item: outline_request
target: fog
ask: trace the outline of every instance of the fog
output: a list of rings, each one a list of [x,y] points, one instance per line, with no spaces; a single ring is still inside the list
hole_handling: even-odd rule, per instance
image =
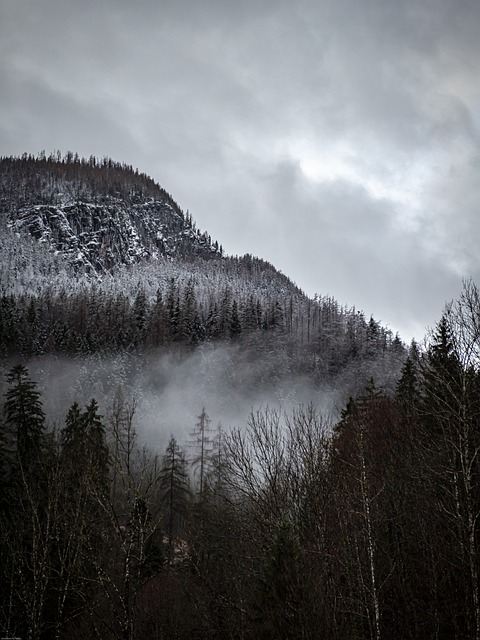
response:
[[[143,356],[124,354],[107,358],[96,355],[69,359],[64,357],[42,356],[23,362],[40,391],[48,424],[53,427],[62,427],[68,408],[76,401],[83,407],[93,398],[98,402],[101,415],[107,420],[117,393],[121,393],[126,402],[135,404],[134,424],[141,441],[156,452],[163,452],[171,434],[183,445],[187,442],[203,408],[207,411],[212,429],[220,424],[225,430],[246,425],[250,413],[267,407],[289,412],[299,405],[312,404],[324,417],[337,416],[347,397],[347,389],[317,386],[305,375],[296,375],[290,371],[291,364],[285,354],[249,349],[234,344],[224,345],[206,344],[187,355],[174,350],[164,351],[152,351]],[[5,365],[3,373],[7,372],[18,360]],[[2,396],[6,390],[2,373]]]

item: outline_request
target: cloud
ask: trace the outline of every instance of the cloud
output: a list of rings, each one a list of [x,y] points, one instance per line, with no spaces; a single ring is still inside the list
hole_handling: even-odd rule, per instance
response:
[[[460,279],[479,272],[476,250],[479,234],[477,185],[480,115],[479,38],[480,6],[476,0],[377,1],[335,0],[255,3],[213,0],[168,2],[103,0],[75,3],[71,0],[6,0],[0,7],[0,143],[3,153],[59,149],[114,157],[152,175],[231,253],[252,252],[273,262],[307,291],[327,292],[419,337],[418,328],[434,322],[445,300],[458,295]]]

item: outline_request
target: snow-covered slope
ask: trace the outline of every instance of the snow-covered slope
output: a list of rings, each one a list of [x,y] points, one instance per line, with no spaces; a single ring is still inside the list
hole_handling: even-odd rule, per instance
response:
[[[185,215],[169,194],[149,179],[128,167],[106,160],[102,163],[71,158],[69,162],[29,158],[20,159],[8,158],[0,159],[0,211],[2,219],[14,232],[29,234],[44,244],[53,252],[62,254],[71,264],[89,271],[104,272],[116,266],[133,264],[146,259],[156,259],[161,256],[183,258],[200,255],[206,258],[221,255],[221,246],[212,242],[208,234],[198,231],[189,214]]]
[[[194,252],[212,254],[219,252],[218,246],[214,247],[205,235],[199,234],[167,203],[152,199],[141,204],[130,204],[119,198],[113,198],[101,204],[80,200],[53,205],[35,205],[16,211],[8,222],[13,231],[26,231],[55,251],[63,254],[73,264],[101,272],[122,264],[132,264],[144,259],[157,258],[161,256],[185,256]]]

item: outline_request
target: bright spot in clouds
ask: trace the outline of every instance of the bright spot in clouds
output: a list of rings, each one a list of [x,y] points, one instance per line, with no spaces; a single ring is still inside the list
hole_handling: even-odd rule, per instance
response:
[[[430,165],[416,166],[413,161],[410,166],[402,170],[400,176],[398,166],[396,172],[390,172],[386,175],[377,175],[374,168],[364,167],[361,161],[354,157],[354,149],[342,148],[334,148],[324,153],[317,153],[309,144],[293,145],[292,156],[297,161],[302,172],[308,180],[318,183],[341,181],[355,185],[364,189],[373,200],[380,200],[384,199],[398,206],[392,217],[397,216],[401,210],[402,224],[408,226],[410,230],[417,230],[415,220],[421,202],[420,195],[423,187],[431,177],[432,170]]]

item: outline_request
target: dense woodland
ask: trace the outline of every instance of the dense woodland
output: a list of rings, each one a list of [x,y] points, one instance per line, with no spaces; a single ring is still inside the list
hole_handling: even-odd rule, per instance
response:
[[[82,407],[74,403],[56,429],[46,423],[41,396],[22,364],[9,371],[3,411],[1,450],[2,493],[1,514],[1,625],[6,634],[29,638],[359,638],[477,638],[480,632],[478,561],[480,379],[478,369],[480,350],[480,296],[474,284],[468,284],[459,302],[449,308],[440,321],[425,353],[413,352],[405,362],[394,394],[386,394],[371,383],[361,396],[350,399],[339,421],[330,426],[312,406],[300,406],[288,416],[270,409],[253,411],[247,424],[228,432],[212,428],[206,409],[200,412],[188,442],[177,442],[173,435],[164,452],[148,451],[137,442],[134,404],[117,393],[107,414],[100,417],[95,400]]]
[[[480,483],[480,292],[468,281],[458,301],[448,306],[422,350],[414,343],[409,350],[381,324],[327,296],[310,299],[269,264],[252,257],[226,258],[204,234],[190,233],[195,223],[180,211],[190,246],[179,242],[176,253],[125,261],[107,272],[69,261],[52,241],[32,241],[15,224],[30,207],[42,206],[25,175],[44,193],[45,183],[57,185],[44,196],[62,206],[65,187],[75,182],[77,206],[95,195],[143,199],[159,188],[134,170],[108,161],[81,160],[74,156],[3,159],[2,186],[0,336],[1,373],[0,464],[0,635],[35,640],[305,639],[480,639],[479,545]],[[221,353],[234,353],[222,373],[232,394],[236,387],[271,390],[307,383],[310,390],[337,389],[344,408],[332,419],[319,404],[299,404],[288,410],[254,406],[246,423],[222,427],[201,403],[184,439],[172,435],[160,451],[144,444],[141,400],[118,373],[100,391],[93,371],[88,371],[82,394],[70,394],[59,419],[46,414],[47,373],[32,376],[30,363],[68,359],[86,368],[89,360],[123,362],[141,368],[153,357],[180,365],[195,354],[217,349]],[[24,199],[16,207],[11,185],[23,184]],[[240,361],[249,361],[248,375],[240,375]],[[15,182],[15,166],[21,164],[23,177]]]
[[[165,201],[180,215],[184,217],[183,212],[169,193],[145,174],[124,163],[118,163],[107,157],[100,159],[92,155],[89,159],[79,157],[77,153],[67,152],[64,156],[58,151],[47,156],[44,151],[35,156],[26,153],[21,157],[0,157],[1,176],[0,201],[4,210],[8,213],[20,210],[29,205],[58,204],[64,202],[66,195],[69,199],[103,201],[113,197],[122,199],[130,204],[144,202],[147,198],[154,197]]]

